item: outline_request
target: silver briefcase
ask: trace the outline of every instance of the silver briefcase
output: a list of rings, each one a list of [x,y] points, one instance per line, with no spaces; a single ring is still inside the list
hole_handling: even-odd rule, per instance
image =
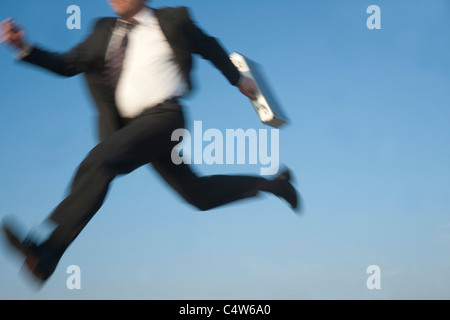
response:
[[[274,97],[269,87],[265,78],[262,74],[260,66],[256,63],[248,58],[238,53],[235,52],[230,55],[230,59],[240,72],[242,75],[253,79],[257,85],[256,100],[250,100],[260,119],[263,123],[273,127],[278,128],[288,121],[279,104]]]

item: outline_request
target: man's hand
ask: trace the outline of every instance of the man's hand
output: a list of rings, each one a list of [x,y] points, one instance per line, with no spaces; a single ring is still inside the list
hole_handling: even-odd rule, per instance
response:
[[[238,86],[239,89],[241,93],[248,97],[248,98],[252,100],[256,100],[256,96],[255,95],[257,91],[257,87],[255,81],[252,79],[248,77],[243,77],[240,82]]]
[[[16,48],[23,51],[27,44],[24,41],[24,37],[25,31],[17,26],[15,22],[14,23],[10,17],[1,22],[1,28],[2,30],[0,42],[1,43],[5,42]]]

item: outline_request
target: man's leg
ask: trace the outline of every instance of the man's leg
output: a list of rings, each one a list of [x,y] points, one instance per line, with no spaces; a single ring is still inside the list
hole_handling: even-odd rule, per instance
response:
[[[290,177],[281,175],[274,179],[270,180],[263,177],[256,176],[236,175],[223,175],[199,176],[186,164],[175,165],[171,159],[170,155],[165,155],[151,162],[153,166],[163,179],[189,203],[203,211],[208,210],[236,201],[256,196],[260,191],[272,193],[285,199],[295,210],[297,207],[297,193],[290,183]]]
[[[47,240],[35,249],[29,249],[29,255],[35,255],[27,265],[35,275],[44,280],[50,276],[63,253],[103,204],[110,183],[118,174],[126,174],[160,156],[169,152],[175,143],[171,143],[171,133],[176,129],[184,126],[184,122],[180,106],[176,105],[170,105],[161,107],[156,107],[145,115],[134,120],[96,146],[80,165],[75,176],[70,194],[61,202],[49,216],[48,220],[56,224],[56,228]],[[14,234],[9,230],[5,230],[10,241],[14,246]],[[26,246],[21,246],[18,251],[28,250]],[[41,253],[44,258],[40,260]]]

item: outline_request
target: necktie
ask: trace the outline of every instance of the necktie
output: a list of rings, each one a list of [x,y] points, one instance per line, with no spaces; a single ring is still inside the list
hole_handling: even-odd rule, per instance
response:
[[[130,32],[136,24],[128,22],[124,20],[119,20],[119,30],[113,34],[113,37],[117,37],[120,39],[113,39],[111,40],[119,41],[118,45],[111,48],[111,52],[105,62],[105,71],[106,79],[109,85],[114,89],[116,88],[122,69],[125,53],[126,47],[128,43],[128,36]]]

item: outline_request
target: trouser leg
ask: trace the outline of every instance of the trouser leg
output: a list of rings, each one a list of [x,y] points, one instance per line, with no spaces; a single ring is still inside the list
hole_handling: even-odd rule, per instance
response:
[[[185,125],[179,105],[171,108],[158,109],[138,118],[103,141],[94,148],[80,165],[75,176],[70,193],[55,209],[50,215],[48,219],[55,223],[57,227],[46,242],[51,247],[62,254],[69,245],[77,236],[100,208],[104,200],[111,182],[117,175],[126,174],[162,155],[168,153],[174,145],[170,140],[172,131]]]
[[[163,179],[189,203],[201,210],[208,210],[236,201],[256,196],[260,188],[261,183],[267,180],[261,177],[240,175],[224,175],[198,176],[189,165],[183,163],[179,165],[174,164],[169,155],[165,155],[151,162],[153,166]]]

